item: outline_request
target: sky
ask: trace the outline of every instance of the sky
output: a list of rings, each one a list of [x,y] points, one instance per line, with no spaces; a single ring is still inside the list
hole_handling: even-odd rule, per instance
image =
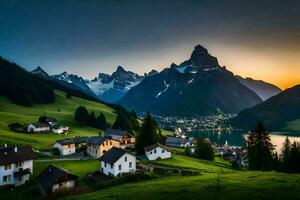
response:
[[[300,1],[296,0],[195,0],[150,0],[81,0],[25,0],[0,0],[0,56],[15,62],[30,71],[39,65],[50,74],[57,74],[65,71],[76,74],[88,79],[96,77],[100,72],[111,73],[120,65],[126,69],[142,74],[153,69],[160,70],[169,66],[173,62],[179,64],[189,58],[194,46],[200,44],[208,49],[209,53],[218,58],[220,65],[225,65],[230,71],[241,76],[259,79],[275,84],[283,89],[288,88],[300,83]]]

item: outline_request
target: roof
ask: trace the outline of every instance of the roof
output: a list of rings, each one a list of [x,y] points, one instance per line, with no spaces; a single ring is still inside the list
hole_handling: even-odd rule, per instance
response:
[[[22,162],[28,160],[33,160],[35,156],[31,146],[29,145],[23,145],[25,146],[13,147],[4,147],[0,148],[0,165],[8,164],[18,162]],[[17,151],[15,153],[15,147]]]
[[[49,125],[45,123],[38,122],[33,124],[31,124],[38,128],[42,128],[51,127]]]
[[[68,127],[63,125],[57,124],[56,124],[52,126],[52,129],[59,129],[64,128],[68,128]]]
[[[108,136],[115,140],[116,140],[120,141],[123,137],[124,136],[127,134],[133,136],[126,131],[124,131],[113,129],[107,129],[104,134],[104,136]]]
[[[89,141],[91,137],[77,137],[73,138],[59,140],[56,140],[56,142],[62,145],[74,144],[87,142]]]
[[[88,142],[92,144],[99,145],[101,144],[108,139],[110,138],[103,136],[105,137],[97,136],[95,137],[93,137],[89,138]]]
[[[48,167],[43,170],[41,174],[37,177],[37,180],[40,185],[44,190],[44,191],[48,191],[49,188],[54,184],[64,182],[70,180],[75,180],[79,177],[75,175],[64,170],[53,165],[49,165]]]
[[[112,164],[114,163],[126,153],[128,153],[123,149],[115,147],[114,147],[112,148],[102,156],[98,159],[101,161],[102,161]]]
[[[184,144],[188,142],[189,141],[180,137],[168,137],[165,142],[166,143],[171,143],[180,144]]]
[[[157,144],[150,145],[144,148],[145,152],[146,150],[147,152],[152,150],[158,147],[162,147],[160,148],[170,151],[168,150],[170,149],[165,146],[159,143],[155,143]]]

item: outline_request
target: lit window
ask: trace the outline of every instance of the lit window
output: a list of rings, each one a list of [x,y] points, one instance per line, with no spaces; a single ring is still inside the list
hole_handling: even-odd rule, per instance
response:
[[[4,170],[8,170],[11,169],[11,164],[6,164],[8,165],[4,165]]]

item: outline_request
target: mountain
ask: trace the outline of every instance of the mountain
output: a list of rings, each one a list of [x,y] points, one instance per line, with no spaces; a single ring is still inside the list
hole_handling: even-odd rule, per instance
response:
[[[0,96],[4,96],[12,101],[17,104],[25,106],[31,106],[35,103],[39,103],[41,104],[54,102],[55,99],[54,92],[51,86],[48,85],[47,82],[33,75],[22,68],[20,66],[5,59],[0,56]]]
[[[39,66],[37,68],[31,71],[31,73],[44,79],[49,80],[50,78],[49,74],[45,71]]]
[[[270,130],[274,130],[277,131],[286,129],[288,124],[287,123],[295,120],[300,119],[300,85],[291,88],[286,90],[260,104],[255,106],[252,108],[246,109],[240,112],[236,117],[231,120],[231,125],[242,128],[249,129],[253,128],[258,121],[262,121],[265,126]]]
[[[33,74],[39,77],[49,81],[54,81],[63,86],[64,87],[70,88],[70,89],[79,91],[84,93],[90,96],[95,97],[94,93],[91,90],[87,85],[85,80],[81,77],[77,76],[78,75],[69,74],[66,72],[64,72],[60,74],[51,76],[46,72],[39,66],[37,68],[30,72]]]
[[[255,80],[251,78],[243,78],[240,76],[236,76],[236,77],[239,81],[250,89],[252,90],[264,101],[275,95],[276,95],[283,91],[278,87],[272,84],[265,82],[261,80]]]
[[[206,115],[222,113],[237,113],[243,109],[250,107],[262,102],[261,98],[257,96],[254,92],[239,82],[233,74],[233,73],[220,66],[216,57],[211,56],[205,48],[197,44],[190,58],[179,65],[173,64],[159,73],[145,78],[141,83],[134,87],[118,102],[130,109],[140,112],[144,112],[149,111],[155,114],[164,115],[190,116],[197,115]]]
[[[132,72],[124,70],[124,68],[120,66],[118,66],[116,71],[114,72],[110,75],[102,73],[99,73],[98,77],[90,81],[86,81],[87,86],[98,96],[98,98],[106,102],[113,103],[117,102],[120,98],[121,98],[133,87],[140,83],[144,78],[144,77]],[[149,74],[145,74],[145,76],[150,76],[156,73],[152,70]]]

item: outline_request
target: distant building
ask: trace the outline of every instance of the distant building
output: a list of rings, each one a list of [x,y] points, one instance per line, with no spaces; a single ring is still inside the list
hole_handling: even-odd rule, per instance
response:
[[[50,125],[49,125],[45,123],[37,122],[39,123],[29,124],[27,128],[27,132],[37,133],[46,132],[50,132]]]
[[[176,147],[189,147],[193,145],[192,142],[187,139],[186,139],[179,137],[168,137],[165,142],[165,143],[167,146]]]
[[[170,158],[171,158],[171,151],[166,147],[158,143],[156,144],[155,144],[148,146],[144,148],[146,158],[149,160],[165,159]]]
[[[51,131],[55,133],[62,134],[67,134],[69,129],[69,127],[68,126],[64,126],[56,124],[57,125],[53,125],[51,128]]]
[[[38,182],[43,195],[49,195],[56,192],[62,191],[69,190],[76,187],[77,186],[77,182],[78,176],[75,175],[50,164],[46,169],[44,169],[42,173],[36,178]]]
[[[121,175],[125,173],[135,173],[136,169],[136,157],[126,152],[124,149],[120,148],[113,147],[113,148],[109,150],[109,151],[99,158],[99,159],[101,163],[101,172],[106,175],[111,176],[117,176]]]
[[[88,155],[94,158],[99,158],[112,148],[115,147],[120,147],[120,142],[116,140],[114,140],[109,137],[103,137],[97,136],[99,137],[92,137],[88,140],[87,144],[87,148],[86,151]]]
[[[62,156],[70,155],[76,153],[76,151],[75,140],[73,139],[67,139],[63,140],[57,140],[55,144],[54,143],[53,147],[59,149],[60,153],[61,157]]]
[[[0,148],[0,186],[7,185],[12,185],[17,186],[22,185],[27,181],[29,180],[30,176],[30,175],[33,171],[33,165],[34,153],[31,146],[29,145],[23,145],[25,146],[15,147],[4,147]]]
[[[113,129],[107,129],[104,134],[105,137],[110,137],[112,139],[120,142],[120,146],[121,148],[134,147],[135,143],[136,140],[134,136],[126,131],[124,131]]]

